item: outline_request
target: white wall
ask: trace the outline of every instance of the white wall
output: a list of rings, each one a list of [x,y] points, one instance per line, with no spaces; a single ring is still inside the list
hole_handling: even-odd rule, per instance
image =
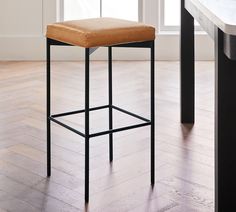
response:
[[[54,22],[56,17],[56,8],[53,6],[56,5],[56,0],[0,0],[0,60],[40,60],[44,59],[45,51],[45,40],[44,36],[45,32],[45,27],[47,23]]]
[[[44,36],[47,23],[57,22],[57,0],[0,0],[0,60],[45,60],[45,43],[46,41]],[[160,60],[179,60],[179,36],[176,34],[157,34],[156,45],[156,58]],[[196,42],[198,43],[196,51],[196,59],[201,60],[209,60],[213,59],[213,44],[207,35],[202,34],[196,36]],[[84,58],[83,49],[76,47],[55,47],[52,54],[54,59],[59,60],[63,59],[68,60],[81,60]],[[126,60],[129,59],[135,59],[144,60],[149,58],[148,50],[142,49],[138,50],[126,49],[121,48],[114,51],[114,59]],[[158,5],[157,0],[145,0],[143,6],[144,22],[157,26],[158,10]],[[106,59],[107,51],[105,48],[100,48],[97,53],[93,55],[93,58],[101,60]]]

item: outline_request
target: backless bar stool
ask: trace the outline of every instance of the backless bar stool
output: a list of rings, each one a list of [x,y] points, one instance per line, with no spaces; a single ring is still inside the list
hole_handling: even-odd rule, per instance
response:
[[[47,176],[51,176],[51,121],[56,123],[85,138],[85,202],[89,202],[89,142],[90,138],[107,134],[109,135],[109,155],[110,163],[113,159],[113,133],[122,131],[146,126],[150,125],[151,127],[151,180],[151,184],[153,187],[155,180],[155,124],[154,120],[155,112],[155,96],[154,92],[155,88],[154,83],[154,51],[155,29],[154,27],[140,23],[112,18],[97,18],[93,19],[88,19],[62,22],[53,24],[47,26],[47,31],[46,35],[47,39]],[[128,111],[113,105],[112,100],[112,47],[122,47],[145,48],[149,48],[151,57],[150,61],[151,65],[150,78],[151,116],[150,120]],[[57,114],[51,116],[50,71],[50,48],[52,45],[65,46],[79,46],[85,48],[85,109]],[[90,55],[99,47],[104,47],[108,47],[108,76],[109,97],[107,105],[90,108],[89,103],[89,79],[90,73],[89,69],[90,59]],[[90,111],[98,110],[108,108],[109,112],[109,130],[90,134],[89,121]],[[113,128],[113,120],[112,111],[117,110],[137,118],[143,121],[142,123],[119,128]],[[58,120],[57,118],[62,116],[71,115],[85,112],[85,131],[81,132]]]

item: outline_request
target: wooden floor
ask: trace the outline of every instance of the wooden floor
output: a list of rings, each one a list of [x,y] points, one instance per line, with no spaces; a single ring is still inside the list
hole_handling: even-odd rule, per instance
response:
[[[197,62],[196,67],[196,122],[194,126],[188,125],[181,125],[179,119],[179,62],[156,62],[156,68],[157,72],[156,77],[156,182],[154,190],[150,188],[149,139],[150,128],[146,127],[115,134],[114,139],[114,161],[112,165],[108,162],[108,135],[91,139],[90,204],[86,207],[84,203],[84,142],[82,138],[54,124],[52,128],[53,155],[52,160],[52,175],[51,179],[46,179],[45,85],[45,62],[0,62],[0,205],[0,211],[28,212],[41,211],[59,212],[63,211],[81,211],[122,212],[126,211],[139,212],[157,211],[162,212],[209,212],[214,210],[214,118],[213,114],[214,86],[214,67],[213,62]],[[116,105],[140,114],[149,117],[149,62],[114,62],[114,101]],[[55,113],[83,108],[84,102],[84,64],[80,62],[54,62],[52,66],[52,78],[53,82],[52,91],[52,108]],[[107,62],[92,62],[91,69],[91,106],[107,104]],[[108,128],[108,111],[104,110],[99,113],[93,111],[91,119],[93,132]],[[139,121],[120,113],[115,113],[115,126],[122,126]],[[83,129],[83,116],[66,117],[65,122]]]

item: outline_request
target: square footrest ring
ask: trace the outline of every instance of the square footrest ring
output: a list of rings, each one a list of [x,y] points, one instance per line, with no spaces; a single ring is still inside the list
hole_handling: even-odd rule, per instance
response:
[[[146,126],[151,125],[151,121],[143,117],[136,114],[123,109],[119,107],[115,106],[112,105],[111,107],[116,110],[134,117],[143,121],[143,123],[130,125],[128,126],[112,129],[99,132],[93,133],[89,135],[90,138],[104,135],[113,133],[127,130],[137,128]],[[86,112],[85,111],[83,108],[82,110],[78,110],[69,112],[62,113],[53,115],[49,117],[48,118],[55,123],[83,137],[85,137],[85,134],[79,131],[60,121],[55,118],[57,118],[65,116],[77,114],[82,113]],[[103,105],[105,106],[101,106],[90,108],[89,111],[93,111],[103,109],[109,108],[111,106],[107,105]]]

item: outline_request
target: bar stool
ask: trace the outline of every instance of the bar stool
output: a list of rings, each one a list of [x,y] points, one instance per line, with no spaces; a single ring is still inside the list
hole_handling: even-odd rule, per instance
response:
[[[109,157],[111,163],[113,159],[113,133],[122,131],[146,126],[150,125],[151,131],[150,137],[151,143],[151,185],[154,186],[155,180],[155,98],[155,88],[154,83],[155,79],[154,74],[154,51],[155,29],[154,27],[140,23],[112,18],[97,18],[93,19],[89,19],[69,21],[51,24],[47,26],[47,31],[46,35],[47,39],[47,176],[51,176],[51,121],[56,123],[85,138],[85,202],[89,202],[89,142],[90,138],[107,134],[109,135]],[[112,48],[115,47],[149,48],[151,57],[150,60],[151,64],[150,79],[150,99],[151,104],[150,108],[151,116],[150,120],[128,111],[114,105],[112,99]],[[50,74],[50,48],[52,45],[65,46],[79,46],[85,48],[85,109],[51,115],[51,94],[50,89],[51,85]],[[90,69],[89,71],[90,55],[99,47],[108,47],[108,75],[109,93],[108,104],[106,105],[90,108],[89,103],[89,85]],[[109,112],[109,130],[90,134],[89,121],[90,111],[98,110],[108,108]],[[117,110],[132,116],[143,121],[142,123],[119,128],[113,128],[113,110]],[[79,113],[85,113],[85,131],[83,132],[73,128],[59,120],[56,118],[68,115],[78,114]]]

